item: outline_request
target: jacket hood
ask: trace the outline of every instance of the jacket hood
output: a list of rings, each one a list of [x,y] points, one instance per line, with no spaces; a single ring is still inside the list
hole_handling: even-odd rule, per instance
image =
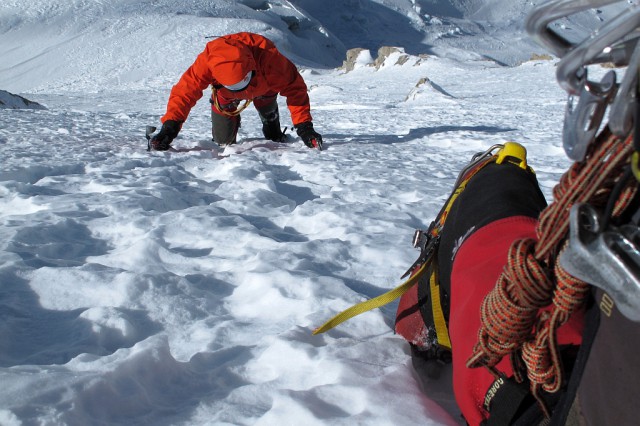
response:
[[[243,43],[237,40],[223,38],[219,38],[210,43],[208,47],[210,50],[209,63],[213,77],[222,85],[229,86],[236,84],[243,80],[249,72],[256,70],[256,64],[251,49]]]

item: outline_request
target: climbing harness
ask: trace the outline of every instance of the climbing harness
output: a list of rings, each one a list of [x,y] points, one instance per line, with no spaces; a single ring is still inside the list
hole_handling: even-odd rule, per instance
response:
[[[212,85],[212,91],[211,102],[220,113],[227,116],[232,117],[240,115],[242,111],[243,111],[251,104],[252,100],[245,100],[243,105],[238,107],[234,110],[229,110],[222,107],[219,102],[217,94],[218,89]]]
[[[386,305],[403,295],[417,283],[425,273],[430,272],[428,284],[432,295],[432,308],[438,343],[445,348],[451,348],[445,316],[440,299],[440,295],[435,258],[440,240],[440,236],[449,212],[457,198],[464,190],[471,179],[485,166],[493,162],[500,164],[507,162],[512,163],[523,169],[532,171],[526,163],[526,151],[523,146],[515,142],[507,142],[503,144],[495,144],[485,151],[475,154],[468,165],[459,173],[454,186],[454,191],[427,230],[416,230],[413,240],[413,246],[421,250],[419,257],[401,277],[402,279],[411,274],[409,279],[390,291],[374,298],[357,304],[341,312],[313,331],[314,335],[326,332],[347,320],[367,311]]]

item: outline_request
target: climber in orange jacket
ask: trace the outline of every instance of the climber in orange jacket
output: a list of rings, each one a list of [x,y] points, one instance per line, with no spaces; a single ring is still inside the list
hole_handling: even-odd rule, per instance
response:
[[[240,112],[252,101],[261,119],[264,138],[283,143],[285,136],[280,126],[278,106],[276,100],[278,94],[286,97],[292,120],[298,135],[308,147],[319,147],[323,141],[321,135],[314,130],[306,84],[293,63],[279,52],[272,41],[257,34],[243,32],[220,37],[208,43],[171,91],[165,115],[161,119],[163,127],[149,142],[154,150],[167,150],[179,132],[190,111],[201,97],[208,86],[212,86],[212,132],[214,141],[223,146],[235,143],[240,121]]]

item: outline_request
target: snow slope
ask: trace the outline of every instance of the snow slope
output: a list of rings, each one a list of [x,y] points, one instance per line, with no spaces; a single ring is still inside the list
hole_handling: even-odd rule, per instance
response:
[[[374,54],[382,46],[397,46],[414,55],[431,54],[461,60],[490,60],[509,65],[516,65],[545,50],[532,43],[523,31],[523,22],[533,3],[523,0],[325,0],[321,2],[313,0],[115,0],[110,2],[94,0],[4,0],[0,6],[0,59],[0,88],[14,93],[69,90],[93,93],[115,87],[132,90],[169,84],[190,64],[210,37],[238,31],[258,32],[272,39],[284,53],[299,65],[320,68],[334,68],[341,64],[347,49],[358,47],[368,49]],[[577,35],[620,12],[618,5],[558,23],[557,30],[568,36]]]
[[[394,287],[418,253],[409,245],[414,229],[427,226],[447,196],[459,170],[474,153],[510,139],[525,144],[546,196],[568,163],[559,145],[565,95],[554,82],[555,61],[527,61],[516,67],[503,67],[456,46],[440,47],[444,56],[422,55],[434,47],[421,41],[434,7],[449,4],[443,14],[459,20],[470,14],[488,17],[498,12],[472,8],[477,2],[382,1],[348,0],[327,4],[326,11],[307,1],[174,1],[4,0],[0,6],[0,87],[46,105],[46,110],[0,109],[0,378],[0,425],[246,425],[455,424],[460,420],[423,395],[414,379],[406,345],[392,330],[396,303],[358,317],[321,336],[311,336],[312,330],[338,311]],[[256,31],[273,38],[301,67],[309,88],[316,128],[325,136],[325,151],[307,150],[295,136],[289,145],[262,141],[258,117],[251,108],[243,113],[242,143],[223,152],[210,142],[209,104],[203,100],[193,111],[172,151],[147,153],[144,127],[159,122],[171,86],[205,44],[204,36],[244,30]],[[351,72],[337,69],[348,47],[373,48],[407,42],[408,57],[396,50],[377,68],[365,52]],[[394,26],[371,32],[371,25],[389,18]],[[281,98],[283,125],[291,124]]]

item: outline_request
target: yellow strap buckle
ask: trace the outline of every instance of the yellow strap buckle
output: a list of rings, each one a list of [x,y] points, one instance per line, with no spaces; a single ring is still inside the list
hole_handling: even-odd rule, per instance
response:
[[[496,164],[502,164],[506,160],[511,163],[516,165],[524,170],[529,169],[526,159],[526,148],[522,145],[516,142],[506,142],[497,154]]]
[[[505,160],[525,170],[534,171],[527,165],[526,156],[526,149],[521,144],[514,142],[507,142],[503,145],[497,145],[490,148],[485,154],[491,155],[483,160],[473,164],[476,168],[465,174],[461,173],[465,178],[458,184],[436,220],[439,221],[431,231],[434,238],[438,235],[454,202],[474,175],[486,165],[490,163],[495,156],[497,164],[502,164]],[[323,333],[335,327],[343,322],[360,314],[387,304],[401,296],[417,283],[419,279],[433,261],[433,257],[431,256],[422,263],[418,271],[405,282],[384,294],[357,304],[339,313],[319,327],[313,331],[313,335]],[[448,329],[442,308],[440,297],[440,291],[435,271],[429,279],[436,332],[439,344],[446,348],[451,348]],[[492,156],[491,151],[500,146],[498,153]]]

